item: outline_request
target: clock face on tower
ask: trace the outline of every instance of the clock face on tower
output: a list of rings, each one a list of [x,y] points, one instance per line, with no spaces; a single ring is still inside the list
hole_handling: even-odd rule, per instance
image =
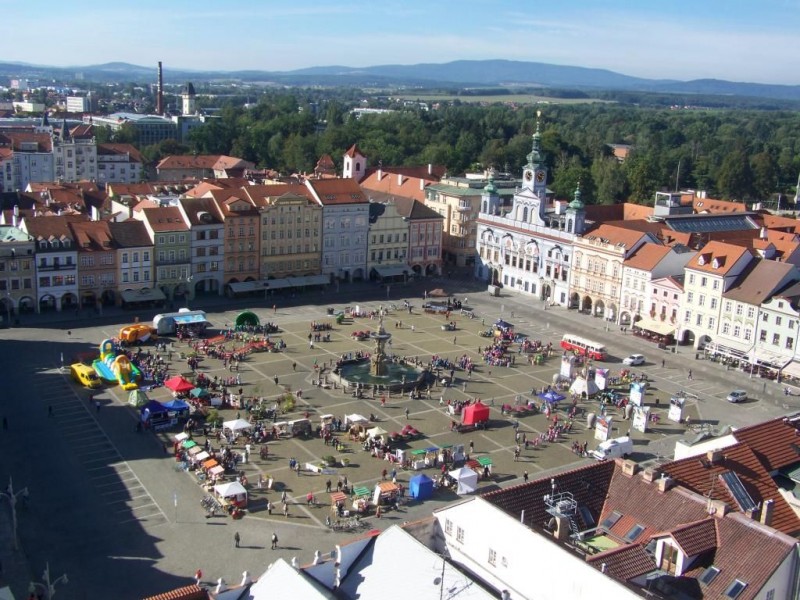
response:
[[[543,171],[537,171],[536,176],[536,181],[539,183],[543,183],[545,180],[545,172]]]
[[[533,177],[533,172],[529,170],[526,170],[524,173],[524,179],[527,181],[531,181]]]

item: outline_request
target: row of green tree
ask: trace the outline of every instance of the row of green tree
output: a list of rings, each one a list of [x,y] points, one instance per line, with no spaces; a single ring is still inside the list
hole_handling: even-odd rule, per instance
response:
[[[587,202],[612,203],[625,200],[641,203],[651,202],[656,190],[680,188],[704,189],[713,197],[754,201],[768,199],[775,194],[793,195],[800,167],[800,114],[796,112],[693,109],[654,109],[605,103],[528,106],[445,104],[429,110],[414,108],[356,118],[349,109],[358,102],[351,91],[342,99],[276,91],[264,95],[254,107],[226,106],[204,126],[193,130],[187,146],[169,142],[142,150],[150,160],[181,151],[233,155],[282,172],[310,172],[321,155],[329,154],[340,164],[343,151],[356,142],[372,164],[399,165],[442,164],[454,175],[471,168],[492,167],[518,174],[531,147],[531,135],[536,130],[537,110],[542,109],[541,140],[549,172],[547,185],[560,197],[569,197],[579,181]],[[633,148],[623,164],[613,156],[610,144],[630,144]]]

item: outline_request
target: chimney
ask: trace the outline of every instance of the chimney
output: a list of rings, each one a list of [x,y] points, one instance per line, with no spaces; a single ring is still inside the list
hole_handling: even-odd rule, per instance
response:
[[[163,79],[162,62],[158,60],[157,79],[156,109],[156,114],[163,115]]]
[[[716,465],[720,464],[723,460],[724,456],[722,450],[717,449],[715,450],[711,450],[706,453],[706,457],[708,461],[711,465]]]
[[[428,163],[428,171],[427,171],[429,175],[432,175],[433,167],[432,163]]]
[[[420,177],[419,183],[420,191],[423,191],[425,186],[425,180],[421,178]]]
[[[634,461],[630,460],[622,460],[622,473],[629,478],[634,476],[637,471],[637,465]]]
[[[670,489],[674,483],[673,479],[662,472],[662,477],[658,479],[657,484],[657,488],[659,493],[664,493]]]
[[[763,501],[761,510],[760,519],[761,523],[767,526],[771,526],[773,517],[774,507],[774,499],[767,499]]]
[[[767,239],[767,228],[763,226],[760,229],[760,233],[759,235],[760,239],[764,240]]]
[[[317,549],[314,554],[313,563],[311,564],[315,565],[319,564],[321,561],[321,552]]]
[[[567,518],[563,516],[555,516],[556,526],[554,534],[556,539],[560,541],[566,541],[569,537],[570,533],[570,529],[569,522]]]
[[[398,174],[397,177],[397,184],[398,186],[402,186],[403,182],[403,179],[402,174]]]
[[[94,221],[99,221],[100,219],[100,215],[99,210],[96,206],[92,205],[91,208],[91,220]]]
[[[242,581],[240,585],[243,587],[251,583],[252,583],[249,572],[245,570],[242,574]]]
[[[715,516],[716,518],[720,518],[724,517],[727,513],[729,509],[728,505],[724,501],[715,499],[709,499],[709,514]]]
[[[225,582],[223,578],[219,578],[217,582],[217,587],[216,585],[215,592],[216,594],[220,594],[221,592],[226,591],[227,587]]]
[[[377,177],[379,182],[382,180],[383,176],[382,166],[381,168],[380,166],[377,173]]]
[[[652,467],[647,467],[649,468],[644,469],[642,473],[642,479],[646,482],[651,483],[655,480],[659,473],[658,470]]]

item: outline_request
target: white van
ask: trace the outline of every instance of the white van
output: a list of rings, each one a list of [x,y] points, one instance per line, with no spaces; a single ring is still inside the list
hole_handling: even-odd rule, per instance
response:
[[[629,435],[605,441],[599,444],[598,448],[590,454],[597,460],[602,460],[613,459],[622,457],[626,457],[633,452],[633,443]]]

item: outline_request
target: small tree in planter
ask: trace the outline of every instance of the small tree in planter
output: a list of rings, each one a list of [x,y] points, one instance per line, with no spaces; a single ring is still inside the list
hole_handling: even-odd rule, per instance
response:
[[[296,400],[294,396],[290,393],[285,393],[282,399],[282,408],[285,413],[291,412],[295,409],[296,405]]]
[[[337,462],[335,458],[331,455],[321,456],[321,461],[325,468],[326,467],[332,467],[336,466]]]
[[[220,427],[224,421],[216,408],[208,408],[206,412],[206,423],[211,426],[215,426]]]

